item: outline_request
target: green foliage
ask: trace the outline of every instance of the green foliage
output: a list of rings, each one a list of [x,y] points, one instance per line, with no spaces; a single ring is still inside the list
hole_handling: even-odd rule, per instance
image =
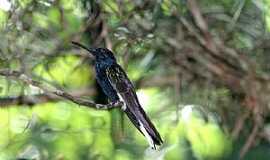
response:
[[[86,159],[96,158],[109,159],[113,156],[116,159],[131,159],[143,156],[142,153],[132,157],[137,151],[134,152],[134,147],[147,148],[144,137],[135,131],[130,122],[126,129],[122,146],[126,143],[132,147],[124,147],[119,150],[113,144],[110,134],[110,117],[108,112],[104,111],[96,111],[91,109],[83,108],[73,104],[65,102],[58,102],[56,103],[48,103],[36,106],[32,109],[24,108],[22,106],[1,110],[0,114],[1,120],[1,135],[0,139],[1,143],[1,150],[5,152],[4,156],[11,158],[15,155],[20,155],[30,146],[36,147],[39,151],[38,155],[45,158],[54,159],[61,157],[65,159],[79,159],[88,158]],[[216,124],[204,123],[202,119],[191,116],[191,120],[187,121],[182,118],[176,127],[166,114],[162,114],[163,116],[159,118],[160,123],[157,125],[165,139],[165,159],[184,159],[188,155],[187,150],[193,150],[196,156],[212,158],[216,158],[228,153],[229,145],[228,138],[223,134],[221,130]],[[138,92],[140,99],[144,105],[150,106],[160,104],[158,101],[163,95],[159,95],[156,89],[146,90],[142,90]],[[185,139],[191,143],[191,149],[184,143]],[[147,100],[151,97],[151,101]],[[155,122],[158,120],[153,118]]]
[[[0,160],[11,160],[16,158],[66,160],[106,159],[125,160],[129,159],[208,160],[230,159],[230,155],[238,151],[227,131],[233,127],[232,119],[238,118],[240,105],[234,98],[242,95],[235,95],[227,88],[216,81],[215,76],[210,80],[206,78],[208,74],[202,66],[198,66],[190,54],[188,65],[199,68],[196,72],[203,73],[201,77],[193,76],[188,69],[180,74],[180,67],[176,65],[176,60],[185,58],[183,53],[190,50],[176,50],[178,46],[186,45],[190,48],[197,48],[190,41],[195,40],[186,34],[179,20],[183,16],[190,19],[185,0],[141,1],[134,2],[129,0],[117,1],[108,0],[98,1],[79,1],[73,0],[45,1],[20,0],[11,2],[12,6],[9,11],[0,10],[0,68],[6,68],[23,71],[36,80],[63,88],[68,91],[85,89],[90,88],[95,90],[95,77],[90,60],[86,60],[85,52],[74,47],[69,43],[73,40],[81,41],[90,46],[111,46],[118,60],[138,89],[137,94],[142,105],[157,127],[165,143],[158,152],[151,152],[144,138],[125,117],[122,124],[120,115],[118,110],[108,111],[99,111],[74,104],[64,100],[48,102],[32,106],[24,105],[0,106]],[[256,46],[266,38],[270,28],[269,0],[263,2],[239,0],[206,0],[198,1],[203,14],[209,21],[209,31],[214,35],[220,35],[229,46],[241,51],[255,61],[258,68],[256,72],[263,74],[270,71],[267,47],[261,49]],[[24,95],[41,94],[40,90],[21,82],[0,77],[0,98],[13,97]],[[261,155],[261,159],[265,159],[264,154],[269,150],[266,145],[258,148],[248,154],[247,160]],[[171,43],[177,43],[175,48],[170,47]],[[221,125],[222,118],[228,121]],[[176,78],[181,82],[178,86]],[[145,83],[145,79],[150,81]],[[95,96],[89,98],[93,100]]]
[[[78,57],[72,56],[67,56],[65,57],[55,58],[54,60],[49,62],[49,64],[43,64],[36,66],[35,70],[34,71],[37,75],[41,76],[48,81],[53,81],[61,85],[71,87],[69,88],[74,88],[85,87],[89,85],[90,79],[93,79],[91,72],[90,71],[92,70],[89,70],[90,66],[86,64],[82,64],[82,62]]]
[[[0,28],[3,28],[7,19],[7,17],[6,12],[0,9]]]

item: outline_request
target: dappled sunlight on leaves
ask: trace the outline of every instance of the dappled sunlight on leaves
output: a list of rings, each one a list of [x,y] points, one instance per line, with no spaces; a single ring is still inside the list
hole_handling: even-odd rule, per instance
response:
[[[217,160],[224,159],[237,160],[246,141],[250,139],[245,160],[253,159],[266,160],[269,156],[269,133],[267,125],[269,124],[269,62],[270,0],[236,0],[207,0],[203,1],[189,0],[136,1],[122,0],[79,0],[17,0],[13,1],[1,0],[0,5],[0,155],[0,160],[28,159],[35,160],[86,160],[90,159],[113,160]],[[152,150],[144,137],[134,126],[120,108],[102,111],[90,106],[80,106],[72,99],[56,94],[57,89],[62,90],[74,97],[106,104],[108,99],[97,86],[93,64],[95,57],[89,58],[89,53],[71,44],[72,41],[80,42],[88,47],[107,47],[113,51],[118,63],[123,67],[135,88],[141,105],[159,132],[164,142],[157,151]],[[23,74],[7,76],[1,70],[14,70]],[[248,138],[257,124],[259,129],[254,138]],[[41,83],[43,87],[39,87],[34,83]]]

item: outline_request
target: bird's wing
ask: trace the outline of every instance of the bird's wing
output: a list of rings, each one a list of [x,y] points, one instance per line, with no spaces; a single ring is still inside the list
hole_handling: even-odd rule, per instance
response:
[[[123,109],[129,118],[135,126],[147,139],[150,145],[151,145],[154,149],[156,144],[159,145],[163,142],[159,134],[154,126],[140,105],[134,88],[131,82],[128,78],[126,74],[123,70],[119,65],[114,65],[106,69],[106,74],[110,82],[113,87],[117,92],[120,98],[124,101],[125,105]]]

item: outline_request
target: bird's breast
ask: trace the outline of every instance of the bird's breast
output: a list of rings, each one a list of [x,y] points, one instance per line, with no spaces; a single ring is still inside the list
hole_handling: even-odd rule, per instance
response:
[[[96,63],[95,68],[96,72],[99,73],[105,73],[107,68],[111,67],[110,66],[110,65],[102,63]]]

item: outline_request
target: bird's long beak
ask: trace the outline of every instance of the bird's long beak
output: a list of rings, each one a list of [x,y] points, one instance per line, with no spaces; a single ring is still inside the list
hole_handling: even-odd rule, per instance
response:
[[[72,41],[72,44],[84,49],[91,53],[93,56],[96,56],[96,52],[95,48],[89,48],[82,44],[74,41]]]

